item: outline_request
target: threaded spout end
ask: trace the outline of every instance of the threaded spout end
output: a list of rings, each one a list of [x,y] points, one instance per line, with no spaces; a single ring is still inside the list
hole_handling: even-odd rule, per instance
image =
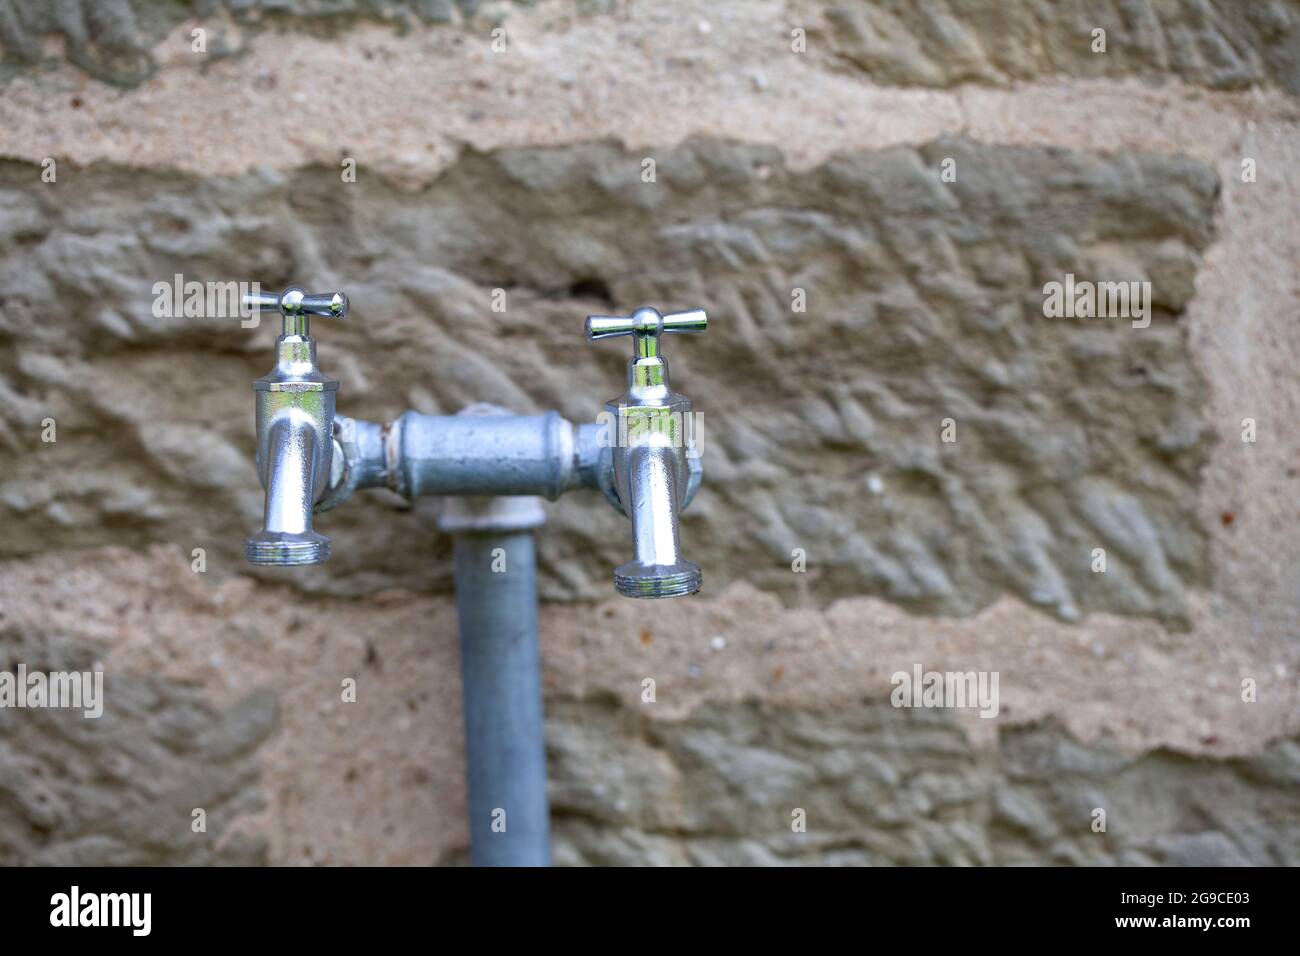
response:
[[[617,568],[614,573],[615,588],[621,595],[631,598],[663,598],[684,596],[698,592],[702,585],[702,569],[692,562],[682,560],[673,565],[647,565],[634,561]]]
[[[269,532],[263,532],[247,539],[245,552],[248,563],[264,566],[298,566],[324,563],[330,557],[330,542],[327,537],[311,532],[303,535]]]

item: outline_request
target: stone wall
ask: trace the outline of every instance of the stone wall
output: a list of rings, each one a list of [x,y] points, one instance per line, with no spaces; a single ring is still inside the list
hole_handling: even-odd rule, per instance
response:
[[[477,400],[588,421],[621,386],[624,349],[582,341],[582,316],[644,304],[708,309],[708,334],[666,344],[676,384],[704,415],[707,483],[682,522],[686,551],[707,573],[701,596],[649,607],[613,596],[610,569],[628,559],[627,523],[591,492],[556,501],[539,539],[555,859],[561,863],[1297,863],[1300,859],[1300,717],[1296,685],[1300,550],[1294,263],[1300,255],[1300,3],[780,3],[85,2],[0,4],[0,669],[103,666],[109,691],[103,719],[0,708],[0,863],[453,863],[465,860],[464,789],[449,541],[435,530],[438,504],[367,491],[318,520],[335,553],[321,568],[265,572],[242,564],[242,538],[260,519],[248,384],[269,366],[272,323],[155,314],[153,285],[173,277],[347,290],[353,316],[315,324],[322,366],[341,381],[340,413],[385,422],[407,409],[446,414]],[[890,707],[891,674],[913,669],[999,672],[1000,715]],[[1150,321],[1046,317],[1043,289],[1065,278],[1151,283]],[[357,680],[356,703],[339,700],[343,679]]]

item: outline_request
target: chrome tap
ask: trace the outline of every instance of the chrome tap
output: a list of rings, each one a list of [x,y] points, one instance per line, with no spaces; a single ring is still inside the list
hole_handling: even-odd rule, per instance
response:
[[[628,392],[605,405],[615,427],[612,443],[614,489],[632,523],[634,559],[614,570],[616,591],[627,597],[652,598],[688,595],[701,589],[701,567],[681,557],[679,549],[678,517],[690,480],[691,440],[696,431],[690,399],[669,389],[668,365],[660,353],[659,337],[666,332],[702,333],[708,324],[704,310],[665,314],[645,306],[628,317],[588,316],[584,330],[589,341],[630,334],[634,341],[633,357],[628,365]]]
[[[309,316],[345,317],[349,302],[343,293],[308,295],[296,287],[279,294],[260,293],[244,297],[245,307],[279,310],[284,327],[276,342],[276,368],[253,384],[256,396],[257,468],[266,493],[263,529],[246,540],[246,560],[257,565],[302,565],[323,563],[329,556],[329,539],[312,530],[313,506],[323,495],[330,481],[334,446],[333,428],[338,382],[323,375],[316,365],[316,344],[309,334]]]

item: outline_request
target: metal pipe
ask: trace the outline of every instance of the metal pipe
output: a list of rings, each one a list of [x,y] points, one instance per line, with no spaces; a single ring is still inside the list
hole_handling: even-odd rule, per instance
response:
[[[554,500],[566,489],[580,486],[585,480],[577,455],[578,444],[574,426],[555,412],[532,416],[508,415],[476,415],[430,416],[408,411],[390,426],[388,437],[389,481],[396,490],[411,498],[424,495],[540,495]]]
[[[594,424],[575,425],[554,412],[528,416],[510,414],[435,416],[408,411],[387,426],[338,415],[336,437],[344,464],[318,510],[334,508],[359,488],[386,486],[408,498],[424,496],[487,495],[535,495],[554,500],[564,491],[579,488],[602,488],[602,425]]]
[[[534,540],[531,531],[457,533],[454,543],[456,594],[459,622],[472,865],[479,866],[548,866],[550,862],[549,828],[538,638],[538,610]]]

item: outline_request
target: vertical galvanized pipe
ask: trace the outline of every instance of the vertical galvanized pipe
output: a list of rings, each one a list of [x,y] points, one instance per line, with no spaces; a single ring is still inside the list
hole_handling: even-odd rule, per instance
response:
[[[538,606],[534,541],[531,531],[458,532],[453,543],[460,638],[472,865],[479,866],[547,866],[550,862],[549,829],[538,636]]]

